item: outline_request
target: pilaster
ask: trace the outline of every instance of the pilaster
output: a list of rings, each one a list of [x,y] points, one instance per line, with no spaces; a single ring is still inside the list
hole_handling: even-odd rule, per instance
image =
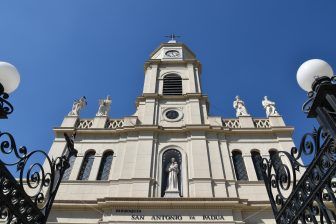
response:
[[[251,116],[240,116],[238,117],[240,124],[241,128],[254,128],[254,125],[253,120]]]
[[[236,186],[236,182],[234,174],[234,168],[231,159],[231,154],[230,149],[224,135],[219,135],[219,145],[221,152],[223,160],[224,172],[226,183],[227,196],[233,198],[237,197],[238,195]]]
[[[95,156],[89,176],[88,180],[93,180],[91,181],[97,180],[97,178],[98,174],[101,161],[102,157],[102,155],[97,153],[96,152]]]
[[[75,128],[77,123],[79,119],[79,116],[66,116],[63,121],[61,125],[61,127],[74,128]]]
[[[243,159],[245,164],[248,177],[248,180],[251,181],[258,181],[258,180],[254,166],[252,159],[250,155],[243,155]]]
[[[184,93],[196,93],[196,87],[195,78],[194,69],[194,65],[190,63],[188,63],[187,68],[188,78],[190,79],[186,80],[189,82],[189,85],[184,85],[187,86],[188,86],[188,88],[186,92]]]
[[[199,99],[189,99],[188,105],[189,115],[188,124],[200,124],[202,123],[201,110]]]
[[[142,123],[146,125],[153,125],[155,120],[156,115],[155,112],[156,103],[156,99],[151,98],[147,98],[144,107],[143,121]]]
[[[127,116],[129,117],[124,117],[124,122],[123,126],[126,127],[132,127],[137,125],[138,118],[136,117],[138,116]]]
[[[190,174],[189,178],[191,179],[192,186],[193,190],[191,190],[191,197],[213,197],[212,187],[211,174],[209,160],[207,151],[207,145],[204,132],[195,132],[191,134],[191,143],[190,141],[191,146],[189,147],[190,151],[190,163],[191,165],[190,170]]]
[[[284,127],[286,126],[282,117],[283,116],[269,116],[269,119],[268,117],[270,124],[270,126],[273,127]]]
[[[224,167],[222,157],[219,146],[218,141],[217,135],[215,134],[210,134],[207,141],[208,147],[209,160],[211,161],[210,165],[211,169],[212,178],[214,186],[214,191],[215,197],[227,197],[227,193],[226,191],[224,179],[225,179],[224,174]]]
[[[144,84],[143,93],[156,93],[156,88],[158,80],[157,77],[158,69],[158,65],[156,64],[150,64],[152,65],[148,66],[145,72],[145,79]]]
[[[69,179],[70,180],[77,180],[77,179],[81,165],[83,160],[84,154],[82,153],[78,153],[78,154],[73,165]]]
[[[93,120],[92,128],[105,128],[106,123],[108,118],[107,116],[96,116]]]

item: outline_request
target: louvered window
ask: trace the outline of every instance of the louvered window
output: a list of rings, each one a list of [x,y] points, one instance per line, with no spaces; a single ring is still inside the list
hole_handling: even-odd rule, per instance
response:
[[[170,75],[166,75],[163,80],[163,95],[182,95],[182,81],[181,77],[175,74],[168,74]]]
[[[95,152],[93,151],[87,152],[83,160],[78,177],[77,179],[80,180],[88,180],[91,170],[95,156]]]
[[[255,170],[258,180],[263,180],[262,169],[261,167],[262,163],[262,157],[261,157],[259,152],[255,151],[252,151],[251,154],[252,159],[254,166]]]
[[[108,180],[108,179],[110,172],[111,167],[113,158],[113,153],[112,151],[108,151],[103,154],[103,155],[99,169],[97,177],[97,180]]]
[[[62,180],[69,180],[70,175],[73,167],[74,161],[75,163],[76,156],[72,155],[69,159],[69,167],[65,170]]]
[[[237,180],[248,180],[248,177],[246,169],[242,155],[242,153],[238,151],[233,151],[232,153],[232,157],[235,170]]]

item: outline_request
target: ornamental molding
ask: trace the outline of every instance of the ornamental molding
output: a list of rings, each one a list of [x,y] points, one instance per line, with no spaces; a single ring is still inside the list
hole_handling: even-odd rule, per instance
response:
[[[149,67],[154,64],[158,66],[165,65],[183,65],[192,64],[197,68],[198,68],[201,73],[202,67],[200,61],[199,61],[196,59],[191,59],[173,60],[163,60],[163,61],[160,59],[149,59],[151,60],[147,60],[144,65],[144,71],[145,73],[148,68]]]
[[[263,134],[281,134],[286,133],[291,136],[294,131],[294,127],[289,126],[283,127],[259,128],[238,128],[234,129],[223,127],[214,126],[206,125],[184,125],[180,127],[164,127],[156,125],[137,125],[139,126],[124,127],[116,129],[103,129],[99,128],[83,129],[76,129],[76,133],[79,134],[99,134],[104,133],[115,134],[119,134],[131,132],[146,131],[151,131],[154,133],[162,133],[167,131],[177,133],[188,133],[191,131],[199,131],[210,132],[220,134],[220,133],[225,134],[232,134],[236,135],[243,134],[254,134],[258,135]],[[65,132],[72,133],[75,129],[73,128],[61,127],[52,129],[57,136]]]
[[[234,209],[232,208],[241,209],[244,211],[257,211],[266,206],[269,206],[269,201],[248,201],[247,199],[231,198],[164,198],[101,198],[97,200],[88,200],[84,201],[70,200],[55,200],[53,208],[62,210],[65,209],[81,209],[85,208],[89,209],[93,207],[98,209],[115,208],[130,209],[128,208],[141,209],[165,209],[169,208],[190,209],[203,209],[207,208],[212,209]],[[270,207],[264,210],[267,211],[271,211]]]
[[[188,78],[185,74],[183,71],[183,73],[179,71],[173,70],[169,70],[171,71],[166,71],[160,74],[158,80],[163,80],[166,75],[172,74],[176,74],[180,76],[183,80],[188,80]]]

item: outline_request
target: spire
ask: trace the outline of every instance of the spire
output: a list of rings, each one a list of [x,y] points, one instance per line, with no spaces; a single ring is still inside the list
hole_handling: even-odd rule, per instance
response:
[[[178,35],[176,35],[172,33],[172,34],[164,36],[169,38],[171,39],[167,42],[170,43],[177,43],[176,38],[182,37]]]

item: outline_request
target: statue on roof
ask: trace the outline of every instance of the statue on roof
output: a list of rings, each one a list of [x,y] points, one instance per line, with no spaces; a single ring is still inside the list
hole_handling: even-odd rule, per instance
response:
[[[100,99],[99,102],[99,108],[97,114],[96,112],[96,116],[108,116],[108,114],[110,110],[110,106],[112,101],[111,102],[111,97],[108,95],[106,99]]]
[[[250,116],[249,112],[248,114],[246,107],[245,106],[244,100],[243,102],[239,97],[240,96],[236,96],[234,101],[233,104],[234,109],[236,109],[236,117],[243,116]]]
[[[272,116],[280,116],[276,109],[275,104],[275,102],[268,100],[267,96],[264,96],[264,100],[262,100],[262,104],[266,112],[266,115],[267,117]]]
[[[79,116],[79,114],[82,108],[83,109],[87,104],[86,97],[84,96],[82,97],[78,100],[74,100],[74,103],[73,103],[71,111],[68,114],[68,116]]]

